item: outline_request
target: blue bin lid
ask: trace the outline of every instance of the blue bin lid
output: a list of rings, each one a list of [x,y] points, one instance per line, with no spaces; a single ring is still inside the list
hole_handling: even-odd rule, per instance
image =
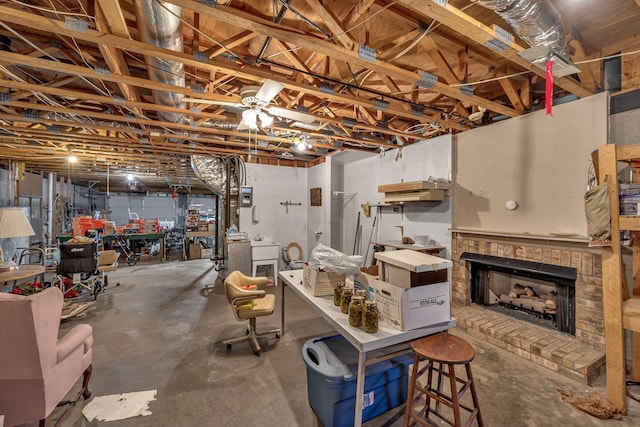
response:
[[[308,366],[317,371],[325,377],[336,379],[346,379],[353,376],[352,372],[343,361],[350,351],[355,353],[357,364],[357,350],[351,346],[341,335],[328,337],[311,339],[306,342],[303,347],[303,358]]]
[[[303,346],[303,359],[308,366],[327,378],[334,379],[353,379],[357,376],[358,352],[345,338],[339,335],[315,338],[307,341]],[[368,375],[375,372],[388,370],[390,367],[399,362],[405,364],[411,363],[413,359],[406,355],[383,361],[367,367],[367,371]]]

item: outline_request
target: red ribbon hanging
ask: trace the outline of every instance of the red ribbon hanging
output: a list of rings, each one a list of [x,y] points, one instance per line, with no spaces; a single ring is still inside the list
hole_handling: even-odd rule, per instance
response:
[[[546,78],[545,95],[545,99],[546,115],[552,115],[553,95],[553,61],[549,59],[546,63]]]

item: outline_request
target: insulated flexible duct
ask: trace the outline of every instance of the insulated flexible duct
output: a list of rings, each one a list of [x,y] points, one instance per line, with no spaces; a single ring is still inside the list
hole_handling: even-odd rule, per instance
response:
[[[559,12],[555,8],[549,0],[476,0],[475,3],[496,12],[510,25],[520,38],[524,40],[531,46],[543,45],[551,49],[564,58],[569,58],[567,46]]]
[[[211,191],[221,197],[225,197],[225,188],[227,177],[227,170],[226,163],[232,161],[232,158],[224,159],[198,155],[191,155],[191,164],[195,174]],[[231,185],[230,194],[235,195],[239,194],[239,181],[242,180],[238,177],[239,173],[238,166],[234,162],[232,165],[232,171],[230,183]]]
[[[180,17],[182,8],[169,3],[161,4],[155,0],[135,0],[134,4],[137,23],[140,39],[145,43],[178,52],[183,52],[183,41]],[[185,88],[185,79],[184,64],[174,61],[161,59],[147,54],[145,60],[150,78],[155,81]],[[178,108],[185,108],[185,104],[181,101],[184,95],[168,91],[153,90],[153,97],[156,104]],[[185,123],[187,120],[184,114],[165,112],[158,113],[161,120],[174,123]]]

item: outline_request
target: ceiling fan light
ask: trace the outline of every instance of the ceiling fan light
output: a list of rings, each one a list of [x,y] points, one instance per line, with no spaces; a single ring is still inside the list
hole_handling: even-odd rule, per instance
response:
[[[261,122],[262,126],[264,127],[268,127],[272,125],[273,121],[273,117],[270,115],[264,112],[260,112],[259,115]]]
[[[250,128],[255,129],[257,128],[257,118],[255,112],[252,110],[244,110],[242,114],[243,120],[246,125]]]
[[[294,144],[294,149],[295,151],[300,153],[306,150],[306,145],[303,141],[299,142],[295,145]]]

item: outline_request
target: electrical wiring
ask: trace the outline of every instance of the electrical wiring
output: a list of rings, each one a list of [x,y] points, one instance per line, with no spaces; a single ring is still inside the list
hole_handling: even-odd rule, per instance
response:
[[[0,20],[0,25],[9,31],[17,37],[22,40],[29,45],[40,52],[44,55],[56,62],[61,62],[59,59],[41,49],[36,45],[26,38],[17,32],[12,28]],[[79,76],[80,78],[95,89],[96,91],[104,96],[112,96],[108,93],[105,93],[96,85],[84,76]]]
[[[209,40],[238,58],[240,60],[242,59],[237,55],[230,49],[223,44],[199,29],[194,26],[165,6],[163,1],[159,0],[155,0],[159,5],[169,13],[178,19],[184,24],[194,31],[203,36]]]
[[[509,78],[531,73],[533,72],[528,70],[503,76],[483,80],[474,82],[470,82],[458,84],[450,84],[449,87],[457,87],[469,85],[473,86]],[[622,52],[617,54],[600,57],[581,61],[573,62],[577,65],[590,63],[602,61],[616,58],[626,56],[640,54],[640,49],[628,52]]]
[[[53,9],[50,9],[22,2],[18,0],[9,0],[10,2],[21,5],[25,7],[42,11],[52,13],[58,15],[68,16],[72,16],[76,17],[81,16],[91,20],[91,21],[95,22],[95,17],[92,16],[85,13],[71,12],[58,11],[52,6]]]
[[[640,54],[640,49],[628,52],[623,52],[616,54],[597,58],[591,59],[575,62],[575,64],[584,64],[612,59],[625,56],[631,55]]]
[[[284,0],[279,0],[281,4],[313,28],[325,35],[333,44],[337,44],[336,40],[326,31],[309,19],[294,8],[288,2]],[[346,66],[352,77],[358,87],[358,82],[352,69],[349,62],[345,61]]]

